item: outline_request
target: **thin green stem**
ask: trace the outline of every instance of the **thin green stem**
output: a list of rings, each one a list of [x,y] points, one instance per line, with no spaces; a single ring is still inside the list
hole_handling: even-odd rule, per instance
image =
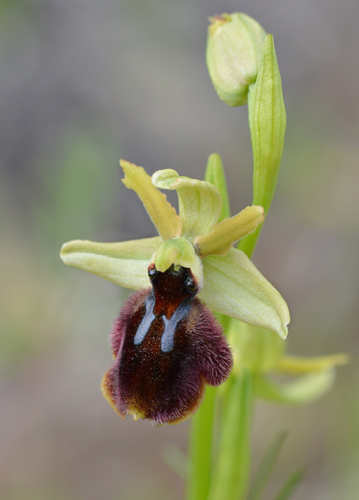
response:
[[[207,387],[205,400],[197,414],[193,417],[190,441],[189,482],[188,480],[187,500],[205,500],[208,498],[212,469],[212,458],[213,432],[215,412],[216,394],[216,389],[212,387]]]
[[[225,396],[225,404],[223,409],[221,434],[213,480],[210,491],[209,500],[242,500],[246,493],[248,487],[250,468],[250,434],[252,406],[251,376],[249,372],[245,371],[242,373],[232,375],[227,388],[228,392]]]

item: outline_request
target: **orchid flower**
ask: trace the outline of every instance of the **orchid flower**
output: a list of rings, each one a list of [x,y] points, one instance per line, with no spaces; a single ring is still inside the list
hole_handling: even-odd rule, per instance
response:
[[[290,320],[288,307],[278,291],[264,277],[244,253],[232,245],[255,230],[265,220],[262,206],[249,206],[233,217],[221,218],[223,201],[219,190],[211,183],[182,176],[170,169],[157,171],[151,178],[142,168],[121,159],[121,163],[125,176],[122,182],[139,196],[159,234],[155,237],[116,243],[100,243],[76,240],[63,244],[61,257],[65,264],[88,271],[121,286],[137,290],[124,305],[111,334],[114,363],[103,379],[102,390],[105,397],[120,416],[131,414],[135,418],[148,418],[157,424],[181,422],[191,416],[203,401],[205,385],[217,386],[227,378],[232,368],[232,354],[222,329],[211,312],[216,312],[273,332],[283,339],[287,337],[287,326]],[[179,214],[170,204],[160,189],[177,190],[179,204]]]

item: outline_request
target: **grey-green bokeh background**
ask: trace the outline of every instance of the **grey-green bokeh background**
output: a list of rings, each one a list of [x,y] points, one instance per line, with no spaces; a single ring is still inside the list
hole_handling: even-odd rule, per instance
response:
[[[202,178],[208,154],[218,152],[222,155],[229,182],[232,211],[237,212],[251,201],[251,152],[246,108],[230,109],[220,102],[211,85],[205,65],[207,18],[217,13],[240,10],[256,18],[274,36],[282,76],[288,119],[286,143],[277,194],[255,255],[256,265],[286,296],[292,313],[288,350],[301,356],[350,351],[353,364],[340,370],[333,392],[315,404],[299,408],[258,404],[252,441],[256,464],[278,429],[289,428],[289,437],[272,479],[273,492],[293,469],[306,465],[306,477],[293,499],[357,500],[359,487],[358,314],[358,223],[356,206],[359,186],[358,1],[350,0],[259,1],[185,0],[0,0],[0,216],[1,220],[0,443],[0,496],[2,500],[128,500],[147,499],[180,500],[184,484],[165,463],[165,458],[180,464],[175,447],[185,452],[189,423],[157,429],[147,422],[118,419],[100,394],[99,381],[111,362],[107,335],[127,292],[94,276],[63,266],[57,255],[63,242],[77,237],[110,242],[156,234],[137,197],[123,186],[117,160],[121,157],[145,167],[149,173],[161,168],[174,168],[182,174]]]

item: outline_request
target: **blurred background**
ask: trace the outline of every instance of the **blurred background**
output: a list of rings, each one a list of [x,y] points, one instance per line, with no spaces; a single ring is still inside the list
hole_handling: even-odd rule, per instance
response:
[[[357,203],[359,182],[358,1],[350,0],[259,1],[185,0],[0,0],[0,217],[1,221],[0,382],[0,496],[2,500],[138,500],[181,500],[184,482],[168,465],[180,451],[186,452],[189,423],[159,429],[144,421],[120,420],[102,397],[98,383],[112,361],[107,334],[128,292],[89,274],[63,266],[58,256],[61,243],[76,238],[112,242],[156,234],[136,195],[123,187],[118,161],[121,157],[145,167],[149,174],[160,168],[174,168],[184,175],[202,178],[209,153],[221,153],[229,182],[232,212],[237,212],[251,202],[251,150],[246,107],[230,109],[217,98],[204,65],[208,16],[241,10],[254,17],[274,36],[288,114],[286,143],[277,192],[254,258],[258,268],[286,297],[292,314],[288,351],[296,355],[315,355],[346,351],[352,354],[352,365],[340,369],[332,392],[314,404],[297,408],[258,403],[253,434],[253,457],[255,465],[279,429],[289,429],[289,436],[271,481],[274,492],[292,470],[305,466],[307,473],[293,499],[357,500],[359,487],[359,453],[358,280],[359,276]]]

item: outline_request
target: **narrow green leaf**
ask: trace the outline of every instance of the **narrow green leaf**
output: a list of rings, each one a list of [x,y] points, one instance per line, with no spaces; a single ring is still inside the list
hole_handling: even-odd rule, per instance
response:
[[[207,387],[206,392],[205,399],[196,415],[192,419],[192,426],[190,440],[190,458],[189,462],[187,500],[206,500],[208,495],[212,470],[213,450],[212,452],[213,442],[213,431],[215,411],[215,406],[217,389],[213,387]]]
[[[275,500],[288,500],[293,492],[294,490],[302,479],[304,475],[304,471],[302,469],[297,471],[296,471],[293,475],[289,477],[288,481],[287,481],[277,497],[276,496]]]
[[[230,211],[229,199],[226,180],[222,161],[220,155],[216,153],[212,153],[208,158],[204,180],[213,184],[217,188],[221,195],[223,203],[222,208],[218,222],[219,222],[226,218],[230,217],[231,212]]]
[[[262,493],[266,485],[267,481],[275,463],[279,453],[287,435],[287,431],[281,431],[275,439],[267,451],[261,463],[249,493],[248,500],[259,500]]]
[[[262,205],[267,216],[275,189],[283,150],[286,122],[286,114],[282,91],[281,79],[274,46],[273,36],[269,34],[265,39],[256,82],[249,87],[248,102],[249,123],[252,143],[254,168],[253,175],[253,205]],[[239,247],[250,257],[253,252],[262,227],[261,225],[254,233],[241,240]]]
[[[226,401],[223,410],[222,429],[213,480],[209,496],[209,500],[242,500],[247,491],[250,465],[250,428],[252,403],[251,386],[251,375],[246,371],[239,375],[232,375],[230,382],[232,382],[225,397]],[[200,496],[195,500],[202,500]]]

